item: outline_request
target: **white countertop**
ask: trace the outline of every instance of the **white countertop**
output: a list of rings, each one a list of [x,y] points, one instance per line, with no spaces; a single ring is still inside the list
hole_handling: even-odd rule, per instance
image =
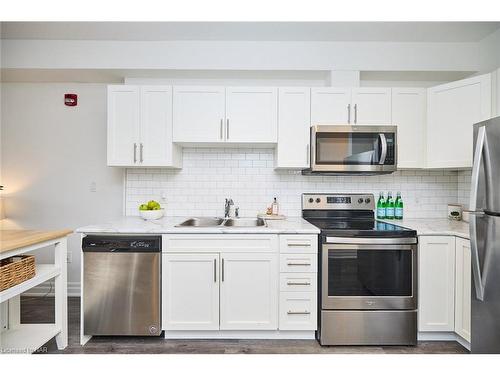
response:
[[[152,221],[146,221],[139,217],[131,216],[127,217],[122,217],[116,220],[101,224],[87,226],[76,229],[76,232],[83,233],[146,233],[161,234],[165,233],[174,234],[220,234],[224,233],[229,234],[319,234],[321,230],[299,217],[291,217],[284,220],[266,220],[267,226],[261,227],[175,227],[188,218],[182,217],[165,217],[161,219]]]
[[[392,220],[380,220],[382,221],[390,223],[411,229],[416,230],[418,235],[447,235],[456,236],[467,239],[470,239],[469,230],[469,223],[462,221],[453,221],[446,218],[441,219],[414,219]]]

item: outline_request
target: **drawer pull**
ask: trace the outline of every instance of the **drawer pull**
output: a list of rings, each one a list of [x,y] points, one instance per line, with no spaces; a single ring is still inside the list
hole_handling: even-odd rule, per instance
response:
[[[290,247],[309,247],[312,245],[309,243],[288,243],[287,246]]]
[[[299,286],[309,286],[312,284],[309,282],[287,282],[287,285],[292,286],[292,285]]]
[[[294,263],[288,262],[287,265],[290,266],[311,266],[311,263]]]
[[[290,310],[286,313],[289,315],[310,315],[311,313],[312,312],[306,311],[290,311]]]

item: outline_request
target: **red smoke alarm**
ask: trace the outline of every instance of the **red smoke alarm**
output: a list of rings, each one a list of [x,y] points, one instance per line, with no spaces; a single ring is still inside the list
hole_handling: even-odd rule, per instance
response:
[[[64,104],[67,106],[76,106],[77,104],[77,94],[65,94],[64,97]]]

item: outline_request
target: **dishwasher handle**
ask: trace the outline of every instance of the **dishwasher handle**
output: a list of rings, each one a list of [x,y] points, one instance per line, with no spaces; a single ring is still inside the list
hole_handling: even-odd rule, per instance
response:
[[[87,252],[123,253],[156,253],[161,252],[161,236],[146,236],[142,235],[134,236],[98,235],[87,235],[82,240],[82,251]]]

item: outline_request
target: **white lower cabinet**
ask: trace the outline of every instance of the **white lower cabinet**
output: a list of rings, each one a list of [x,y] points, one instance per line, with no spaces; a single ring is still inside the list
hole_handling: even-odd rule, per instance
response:
[[[456,261],[455,300],[455,332],[466,340],[470,342],[471,328],[471,256],[470,241],[460,238],[456,238]]]
[[[455,309],[454,305],[455,291],[455,237],[449,236],[421,236],[419,250],[419,314],[418,325],[419,331],[454,331],[454,317]]]
[[[221,253],[220,317],[220,330],[275,330],[278,326],[278,273],[277,254],[269,253]]]
[[[317,262],[318,240],[317,235],[280,235],[280,287],[279,310],[279,329],[283,331],[315,331],[317,328]]]
[[[163,297],[162,306],[162,329],[167,330],[219,330],[219,254],[178,253],[180,254],[162,254],[162,293]]]
[[[469,240],[452,236],[420,236],[419,241],[419,320],[418,327],[420,332],[453,332],[470,342],[471,300],[471,257]]]
[[[280,307],[279,326],[280,330],[316,330],[317,312],[317,301],[316,292],[280,292]]]
[[[241,331],[269,331],[264,334],[275,335],[277,331],[315,331],[317,318],[317,253],[317,235],[247,235],[233,234],[214,235],[200,234],[194,235],[174,234],[163,236],[162,277],[162,329],[176,335],[203,335],[202,331],[218,331],[217,336],[241,334]],[[302,262],[308,265],[289,265],[290,262]],[[291,266],[292,271],[280,273],[280,267],[284,270]],[[178,331],[193,331],[185,334]],[[306,272],[298,272],[305,267]],[[301,254],[297,250],[306,252]]]

